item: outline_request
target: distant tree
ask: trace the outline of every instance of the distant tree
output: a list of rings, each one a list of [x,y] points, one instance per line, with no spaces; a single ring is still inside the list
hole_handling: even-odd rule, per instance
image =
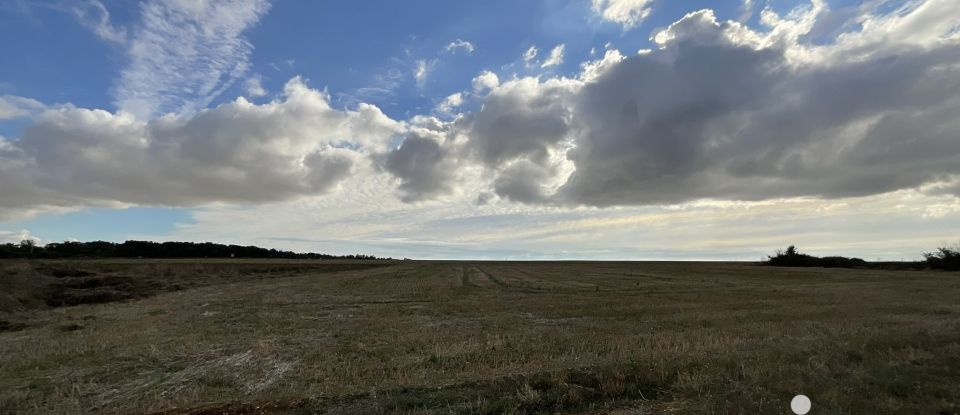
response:
[[[933,269],[948,270],[960,270],[960,246],[955,247],[939,247],[935,252],[929,253],[924,253],[923,255],[928,266]]]
[[[35,246],[36,244],[34,240],[30,239],[25,239],[20,242],[20,249],[26,252],[27,254],[32,255],[34,252]]]
[[[775,255],[767,257],[766,265],[793,267],[805,267],[850,268],[866,266],[867,262],[859,258],[850,258],[839,256],[818,257],[802,253],[792,244],[784,251],[778,250]]]

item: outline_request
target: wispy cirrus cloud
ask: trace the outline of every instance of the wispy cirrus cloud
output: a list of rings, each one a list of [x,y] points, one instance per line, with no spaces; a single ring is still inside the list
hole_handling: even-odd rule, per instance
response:
[[[428,77],[438,63],[438,59],[422,59],[415,61],[413,71],[414,79],[418,88],[422,88],[426,83]]]
[[[127,28],[120,26],[116,26],[111,23],[110,14],[104,4],[98,0],[85,0],[87,1],[63,2],[61,6],[72,12],[83,26],[89,29],[101,39],[109,42],[120,43],[126,42],[127,38]]]
[[[189,113],[206,107],[227,88],[247,74],[253,47],[242,34],[253,26],[268,12],[270,5],[267,0],[215,0],[200,2],[179,0],[175,1],[150,1],[141,5],[141,22],[133,32],[127,51],[129,63],[121,73],[113,94],[118,108],[144,118],[166,113]]]

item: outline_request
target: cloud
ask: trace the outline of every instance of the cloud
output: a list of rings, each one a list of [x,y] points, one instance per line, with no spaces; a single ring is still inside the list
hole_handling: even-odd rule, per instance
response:
[[[141,4],[141,22],[134,30],[127,51],[129,63],[122,72],[114,91],[116,106],[143,119],[166,113],[191,113],[206,107],[227,88],[247,73],[252,46],[243,36],[244,32],[255,24],[270,9],[267,0],[158,1],[154,0]]]
[[[325,93],[310,88],[298,77],[284,86],[283,98],[257,106],[242,98],[192,115],[168,116],[145,122],[126,112],[112,112],[65,106],[46,110],[26,127],[18,141],[0,140],[0,210],[120,204],[191,206],[217,202],[264,202],[327,193],[357,168],[365,168],[368,154],[385,151],[392,137],[403,132],[404,126],[386,116],[375,106],[361,103],[356,110],[346,111],[332,108]]]
[[[39,245],[43,243],[42,239],[35,236],[28,230],[12,231],[0,230],[0,244],[19,244],[25,240],[29,240]]]
[[[429,128],[420,127],[412,129],[399,147],[378,157],[381,168],[396,177],[400,182],[398,188],[402,200],[406,202],[415,202],[453,193],[458,181],[457,168],[457,160],[451,147],[445,141],[445,136],[442,131],[433,130]]]
[[[655,0],[592,0],[592,5],[594,12],[600,15],[603,19],[620,24],[625,29],[629,29],[639,25],[649,16],[652,11],[652,4]]]
[[[474,191],[477,184],[462,174],[476,166],[499,174],[498,196],[525,201],[535,200],[528,194],[513,194],[512,191],[528,193],[533,189],[549,188],[549,174],[563,171],[564,164],[555,148],[569,136],[571,120],[569,112],[563,104],[563,97],[578,85],[571,80],[553,79],[542,82],[536,78],[521,78],[501,84],[487,95],[479,111],[460,116],[451,122],[445,122],[432,118],[422,118],[415,120],[420,126],[411,131],[400,146],[390,151],[378,160],[384,171],[391,173],[401,181],[400,189],[403,200],[418,201],[455,193],[462,190]],[[523,185],[516,182],[525,178],[507,179],[512,174],[524,176],[535,168],[544,172],[527,177],[543,178],[545,183]]]
[[[73,13],[80,23],[82,25],[93,32],[100,38],[106,41],[116,43],[124,43],[127,39],[127,30],[123,27],[116,27],[110,23],[110,13],[100,1],[96,0],[85,0],[65,3],[64,7],[67,7],[69,11]]]
[[[464,101],[463,94],[458,92],[448,96],[437,106],[437,110],[442,113],[450,113],[462,105]]]
[[[424,86],[431,71],[433,70],[437,63],[437,59],[420,59],[415,62],[414,70],[413,73],[416,84],[420,89]]]
[[[249,97],[261,97],[266,95],[267,91],[263,88],[262,83],[262,79],[259,74],[246,79],[244,82],[244,89]]]
[[[45,108],[45,105],[38,101],[33,99],[11,95],[0,95],[0,120],[7,120],[28,117],[41,111]]]
[[[956,71],[958,45],[941,42],[935,35],[928,38],[927,48],[901,48],[885,41],[864,49],[860,39],[877,36],[868,29],[839,38],[835,44],[822,47],[807,46],[800,39],[814,9],[764,36],[733,22],[718,22],[711,12],[692,13],[655,37],[662,49],[650,55],[626,59],[587,85],[572,101],[582,135],[568,156],[577,168],[557,196],[570,202],[595,205],[656,204],[703,198],[756,200],[777,197],[807,195],[825,197],[859,196],[915,187],[943,175],[960,173],[960,143],[946,137],[960,132],[960,124],[945,114],[960,110],[960,103],[954,94],[960,86]],[[913,13],[876,18],[871,23],[892,27],[923,16]],[[839,50],[856,48],[864,59],[849,61]]]
[[[43,2],[25,1],[21,0],[2,4],[1,9],[8,5],[10,10],[30,16],[30,8],[41,8],[72,15],[80,25],[94,33],[99,38],[108,42],[121,44],[127,41],[127,28],[120,26],[114,26],[110,21],[110,13],[100,0],[61,0],[57,1],[51,0]]]
[[[477,160],[490,167],[496,167],[522,156],[542,161],[548,156],[548,149],[565,139],[570,129],[571,115],[561,100],[574,86],[570,82],[553,79],[542,82],[535,78],[523,78],[504,83],[490,93],[485,100],[482,108],[456,123],[457,132],[470,138],[466,148]]]
[[[891,11],[872,7],[859,14],[832,14],[819,1],[781,16],[768,9],[760,17],[765,26],[756,30],[734,21],[720,21],[709,9],[691,13],[653,35],[654,49],[631,57],[609,48],[601,59],[581,63],[581,72],[573,77],[539,75],[501,80],[491,72],[483,72],[472,81],[478,109],[447,120],[418,115],[403,123],[390,119],[375,106],[361,104],[349,111],[331,108],[327,96],[294,78],[284,89],[283,97],[260,106],[241,99],[214,108],[145,121],[126,111],[111,112],[63,106],[37,107],[35,119],[16,140],[0,139],[0,210],[123,204],[191,206],[220,202],[271,202],[331,192],[345,180],[365,175],[382,179],[382,190],[395,186],[402,201],[422,203],[458,194],[493,205],[494,199],[550,208],[668,205],[707,200],[757,201],[798,197],[837,198],[858,197],[957,181],[960,176],[960,73],[960,39],[955,26],[960,4],[946,0],[930,0]],[[437,109],[451,111],[464,102],[464,92],[444,98]],[[433,61],[420,60],[415,74],[422,87]],[[955,192],[956,185],[937,186],[939,194]],[[563,57],[562,44],[545,61]],[[6,112],[19,117],[22,101]],[[824,16],[842,20],[819,24]],[[821,29],[836,36],[811,35]]]
[[[776,248],[794,244],[816,255],[847,255],[873,259],[919,259],[923,247],[934,247],[945,242],[945,231],[960,227],[960,199],[905,191],[867,197],[826,200],[811,198],[778,199],[760,202],[735,202],[705,201],[663,206],[608,209],[568,209],[509,203],[484,193],[407,204],[383,191],[386,183],[378,177],[353,177],[342,185],[351,191],[332,196],[250,206],[212,206],[195,209],[189,224],[180,225],[167,234],[142,236],[154,240],[211,240],[299,250],[347,254],[361,252],[397,257],[452,259],[646,259],[753,260],[762,258]],[[318,237],[316,229],[324,229],[322,237]],[[482,196],[487,204],[475,203]],[[888,226],[876,226],[879,220]]]
[[[521,55],[523,59],[529,66],[533,61],[539,52],[537,47],[532,45]]]
[[[605,51],[603,58],[598,60],[585,62],[581,64],[582,73],[580,78],[585,81],[594,81],[601,75],[627,58],[615,49],[609,49]]]
[[[459,50],[464,51],[468,55],[472,54],[475,50],[475,45],[468,41],[460,39],[456,39],[447,45],[444,49],[444,51],[449,53],[454,54]]]
[[[474,93],[479,94],[495,88],[500,85],[499,77],[494,73],[490,71],[483,71],[472,80],[472,85]]]
[[[563,63],[565,46],[564,44],[560,44],[553,48],[545,61],[541,65],[542,68],[546,68],[550,67],[557,66]]]
[[[764,10],[767,31],[758,31],[732,21],[719,21],[709,9],[689,14],[652,37],[659,48],[630,58],[610,49],[601,60],[585,63],[578,78],[517,78],[494,87],[477,110],[445,125],[444,140],[434,140],[436,156],[457,159],[460,166],[476,165],[484,169],[489,180],[470,189],[477,195],[491,190],[503,198],[527,203],[595,206],[660,205],[705,199],[750,200],[805,196],[832,198],[864,196],[911,188],[960,176],[960,124],[954,114],[960,113],[960,39],[955,30],[960,4],[946,0],[932,0],[884,14],[879,12],[858,17],[861,25],[834,38],[830,43],[811,42],[808,35],[824,12],[822,3],[796,10],[783,17]],[[415,184],[419,195],[430,195],[429,184],[443,183],[441,195],[457,188],[440,169],[405,178],[409,187]],[[437,158],[430,165],[443,165]]]

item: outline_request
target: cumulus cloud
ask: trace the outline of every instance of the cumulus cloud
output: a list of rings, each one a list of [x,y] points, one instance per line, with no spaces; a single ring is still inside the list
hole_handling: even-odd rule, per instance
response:
[[[480,109],[448,124],[447,139],[433,141],[441,151],[432,152],[484,167],[490,180],[476,195],[490,190],[502,197],[520,202],[600,206],[667,204],[699,199],[760,200],[770,198],[804,196],[832,198],[875,194],[914,187],[960,174],[960,124],[954,114],[960,113],[960,39],[955,28],[960,4],[946,0],[931,0],[888,13],[876,13],[858,17],[859,25],[826,43],[810,41],[809,34],[826,9],[820,1],[782,17],[764,10],[765,30],[755,30],[733,21],[719,21],[710,10],[691,13],[654,36],[658,49],[628,58],[611,49],[601,60],[585,63],[578,78],[520,78],[498,85],[487,95]],[[419,182],[418,194],[424,195],[442,169],[406,177],[407,184]],[[453,186],[444,180],[444,192]]]
[[[393,150],[378,156],[379,165],[398,179],[401,199],[407,203],[429,199],[454,192],[459,178],[457,159],[452,146],[446,140],[446,133],[427,126],[413,127],[400,146]],[[430,120],[436,125],[440,125],[438,120]]]
[[[454,110],[462,105],[464,101],[463,94],[458,92],[448,96],[437,106],[437,110],[442,113],[452,113]]]
[[[643,22],[651,14],[653,0],[592,0],[592,5],[594,12],[600,15],[603,19],[620,24],[625,30],[636,26]]]
[[[542,68],[546,68],[550,67],[557,66],[563,63],[565,47],[563,43],[553,48],[548,56],[541,65]]]
[[[472,80],[473,92],[479,94],[497,87],[500,83],[499,77],[494,73],[490,71],[484,71]]]
[[[0,120],[8,120],[27,117],[37,113],[45,108],[45,105],[38,101],[33,99],[12,95],[0,95]]]
[[[326,94],[309,87],[297,77],[285,85],[282,99],[261,105],[253,104],[242,98],[189,116],[168,116],[145,122],[126,112],[111,112],[66,106],[47,110],[28,126],[18,141],[0,140],[0,208],[9,209],[43,206],[79,206],[111,203],[186,206],[215,202],[261,202],[326,193],[365,162],[368,154],[385,151],[393,136],[402,132],[404,126],[386,116],[375,106],[361,103],[355,111],[333,109]]]
[[[803,29],[811,26],[816,7],[764,35],[732,22],[720,22],[708,11],[690,14],[655,37],[662,49],[650,55],[627,59],[599,76],[572,99],[582,133],[568,156],[577,168],[557,196],[572,202],[599,205],[668,203],[699,198],[759,199],[803,195],[834,197],[874,194],[915,186],[960,169],[960,142],[948,138],[960,132],[958,123],[946,114],[958,111],[957,43],[930,36],[925,48],[901,48],[892,40],[865,47],[863,38],[874,38],[870,24],[894,28],[911,20],[936,25],[920,7],[901,14],[871,19],[863,32],[842,36],[833,45],[813,46],[802,42]],[[863,55],[861,60],[841,59],[851,47]]]
[[[153,0],[140,5],[141,22],[134,31],[127,49],[129,64],[122,72],[114,93],[117,107],[143,120],[155,115],[169,113],[189,113],[206,107],[227,88],[247,73],[252,46],[243,36],[244,32],[257,23],[270,7],[267,0],[164,1]]]
[[[455,127],[458,133],[470,137],[466,149],[477,160],[490,167],[496,167],[520,157],[543,161],[548,155],[548,149],[565,139],[570,129],[571,115],[563,103],[563,98],[573,87],[569,81],[553,79],[542,82],[535,78],[523,78],[504,83],[488,95],[481,109],[458,121]]]
[[[444,51],[449,53],[454,54],[460,49],[468,55],[472,54],[475,50],[475,46],[471,42],[460,39],[456,39],[448,44],[444,49]]]
[[[433,118],[416,120],[419,124],[401,145],[381,158],[380,163],[384,170],[395,175],[401,182],[400,190],[404,200],[415,201],[453,193],[465,187],[472,191],[473,182],[466,186],[461,173],[475,165],[494,173],[499,177],[496,193],[504,198],[527,202],[546,200],[535,196],[532,191],[546,188],[551,175],[561,171],[564,164],[555,148],[569,138],[571,115],[563,103],[563,97],[577,87],[577,82],[563,79],[550,79],[542,82],[536,78],[521,78],[504,83],[491,91],[478,111],[460,116],[451,122],[444,122]],[[518,181],[541,177],[545,183],[525,185]]]
[[[626,58],[617,49],[609,49],[605,51],[603,58],[595,61],[584,62],[581,66],[582,72],[581,79],[585,81],[593,81],[609,69],[615,66]]]

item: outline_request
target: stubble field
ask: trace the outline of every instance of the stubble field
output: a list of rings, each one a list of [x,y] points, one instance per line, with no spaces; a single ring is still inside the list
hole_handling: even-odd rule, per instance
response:
[[[0,413],[69,414],[501,413],[790,413],[789,400],[800,392],[812,398],[814,414],[959,413],[960,409],[960,276],[952,272],[777,268],[745,263],[615,262],[475,262],[159,261],[0,261]]]

